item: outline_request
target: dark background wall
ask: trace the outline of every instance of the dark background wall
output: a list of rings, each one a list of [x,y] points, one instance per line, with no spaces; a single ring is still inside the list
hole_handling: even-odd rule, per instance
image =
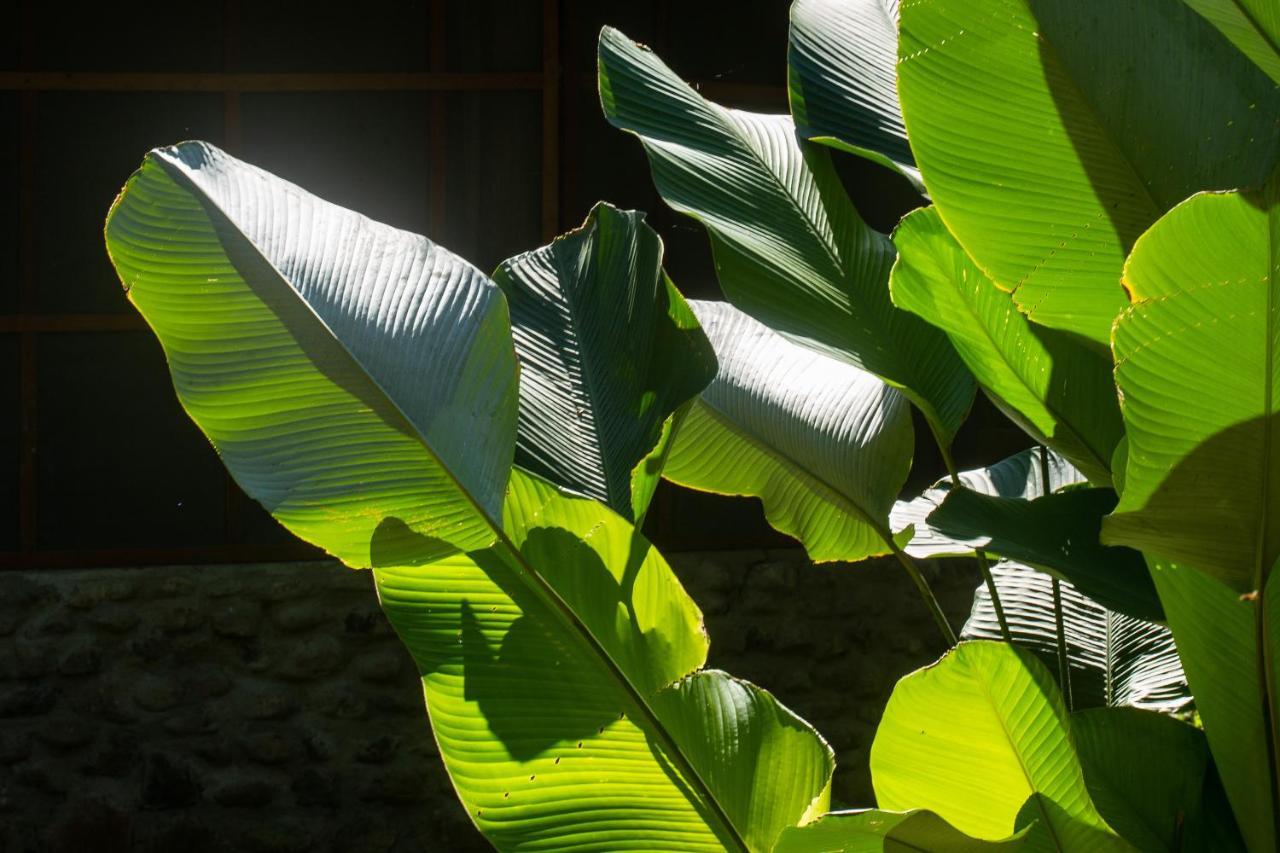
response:
[[[453,793],[434,746],[413,664],[378,609],[369,575],[326,562],[259,565],[154,567],[0,573],[0,853],[173,853],[397,853],[488,849]],[[838,755],[832,796],[837,807],[874,804],[866,766],[872,735],[893,684],[902,675],[935,659],[942,650],[936,629],[905,575],[893,561],[814,567],[795,549],[677,553],[670,562],[704,613],[711,643],[709,664],[764,686],[823,733]],[[956,626],[966,613],[977,575],[954,562],[931,574],[933,584]]]
[[[293,540],[237,488],[175,401],[159,347],[127,303],[102,248],[101,225],[112,198],[149,148],[189,138],[205,138],[334,202],[436,239],[486,270],[580,222],[596,199],[645,210],[667,245],[667,269],[687,296],[719,296],[704,233],[660,204],[639,144],[601,118],[593,77],[595,35],[605,22],[650,45],[707,96],[734,107],[785,112],[787,1],[396,0],[90,4],[0,1],[0,850],[342,850],[461,849],[476,844],[433,753],[413,672],[376,609],[366,576],[333,567]],[[758,502],[694,494],[663,485],[645,526],[708,613],[714,664],[760,682],[820,727],[842,755],[836,798],[846,804],[870,804],[864,750],[893,681],[938,651],[909,586],[888,566],[809,568],[789,541],[766,527]],[[838,164],[863,216],[884,232],[919,201],[900,178],[843,155]],[[982,403],[956,446],[960,464],[992,460],[1022,440]],[[938,477],[942,469],[922,427],[909,492]],[[973,581],[961,568],[939,578],[958,624]]]

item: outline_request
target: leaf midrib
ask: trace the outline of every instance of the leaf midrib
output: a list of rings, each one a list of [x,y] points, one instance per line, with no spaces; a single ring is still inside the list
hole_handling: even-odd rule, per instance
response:
[[[834,243],[834,228],[830,243],[814,219],[799,202],[779,176],[747,139],[732,117],[732,110],[708,100],[690,86],[654,54],[649,52],[652,57],[663,65],[664,69],[715,118],[722,131],[735,142],[734,148],[744,152],[757,166],[814,240],[836,274],[824,273],[824,277],[833,284],[851,284],[849,274]],[[837,289],[866,308],[866,300],[857,288]],[[804,164],[804,170],[814,182],[816,191],[817,177],[808,166],[800,140],[796,140],[800,159]],[[638,137],[647,148],[652,144],[643,133],[630,126],[623,129]],[[742,111],[746,114],[770,119],[787,118],[786,114],[761,114]],[[829,215],[821,201],[821,193],[817,193],[823,216],[827,218],[830,227]],[[627,43],[627,48],[635,45],[619,32],[618,37]],[[616,107],[614,119],[621,120]],[[869,231],[874,231],[863,222],[863,227]],[[602,74],[609,75],[602,67]],[[696,212],[689,208],[686,213]]]
[[[1065,851],[1056,829],[1041,799],[1040,789],[1035,783],[1024,761],[1019,747],[999,710],[999,706],[989,688],[991,686],[983,679],[975,679],[981,690],[1017,762],[1019,768],[1035,802],[1039,812],[1056,850]]]
[[[706,407],[714,417],[766,455],[792,465],[807,477],[829,492],[854,511],[850,513],[865,523],[893,550],[894,546],[892,537],[887,528],[880,523],[852,497],[845,494],[843,490],[834,486],[823,477],[813,472],[806,466],[779,451],[753,431],[702,396],[698,398],[698,402]]]

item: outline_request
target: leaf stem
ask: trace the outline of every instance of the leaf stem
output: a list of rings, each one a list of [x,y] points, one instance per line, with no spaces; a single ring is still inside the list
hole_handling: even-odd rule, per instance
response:
[[[1011,633],[988,559],[983,549],[975,548],[974,555],[994,609],[1004,642],[1013,642]],[[940,438],[935,430],[932,431],[948,474],[954,488],[962,488],[961,480],[948,446]]]
[[[1051,585],[1054,607],[1059,683],[1068,711],[1072,710],[1073,706],[1065,630],[1065,621],[1061,593],[1061,583],[1057,577],[1051,577]],[[1041,496],[1048,496],[1050,492],[1049,485],[1048,449],[1043,445],[1038,445],[1038,455],[1041,479]]]
[[[958,640],[933,592],[924,578],[914,560],[902,551],[890,536],[886,541],[890,544],[893,554],[905,569],[918,590],[948,646],[954,647]]]

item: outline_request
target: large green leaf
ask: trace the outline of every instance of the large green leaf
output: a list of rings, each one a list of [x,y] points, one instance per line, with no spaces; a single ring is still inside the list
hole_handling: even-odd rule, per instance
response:
[[[788,58],[789,101],[798,133],[805,138],[863,156],[905,175],[918,189],[924,188],[909,147],[899,105],[896,80],[898,0],[797,0],[791,5]]]
[[[1128,708],[1105,708],[1073,713],[1070,725],[1088,789],[1100,813],[1120,835],[1143,851],[1175,851],[1200,848],[1188,846],[1185,839],[1202,834],[1205,822],[1205,796],[1209,754],[1203,731],[1170,716]],[[1212,849],[1226,850],[1225,839],[1218,839]]]
[[[680,294],[661,271],[662,245],[656,233],[644,223],[644,214],[598,204],[581,228],[557,238],[551,245],[505,260],[493,277],[508,297],[516,351],[521,363],[520,414],[516,448],[516,463],[559,484],[602,501],[629,520],[642,517],[658,476],[657,466],[643,464],[656,449],[675,410],[698,393],[716,375],[714,354]]]
[[[1151,569],[1182,661],[1211,750],[1241,832],[1250,850],[1275,850],[1277,807],[1275,785],[1277,718],[1275,685],[1280,674],[1277,635],[1280,595],[1271,584],[1262,596],[1244,596],[1202,571],[1165,561],[1151,560]]]
[[[1084,481],[1085,475],[1060,455],[1050,451],[1042,461],[1038,448],[1032,448],[1013,455],[989,467],[960,472],[959,477],[964,488],[985,495],[1030,500]],[[912,537],[904,548],[909,555],[920,558],[951,556],[974,556],[975,544],[945,534],[931,527],[927,519],[954,489],[950,477],[941,479],[913,500],[895,502],[891,515],[891,528],[896,533],[912,527]],[[1046,469],[1048,473],[1047,486],[1043,481],[1042,473]]]
[[[879,806],[892,810],[919,808],[932,810],[960,831],[981,839],[1004,839],[1016,829],[1020,812],[1038,822],[1032,833],[1049,840],[1051,850],[1080,851],[1130,849],[1110,830],[1090,799],[1070,736],[1067,712],[1051,675],[1031,653],[1005,643],[970,641],[959,644],[935,664],[904,677],[896,686],[886,707],[871,749],[871,772]]]
[[[707,850],[734,849],[769,850],[781,829],[823,811],[833,764],[830,750],[812,730],[763,691],[718,672],[697,672],[708,650],[700,614],[660,555],[629,524],[593,501],[569,496],[518,469],[513,474],[504,523],[515,550],[479,552],[414,566],[411,551],[381,553],[375,573],[382,605],[419,666],[438,743],[460,797],[479,828],[501,849],[529,846],[562,849]]]
[[[326,202],[204,143],[190,142],[150,152],[112,207],[106,226],[107,249],[134,304],[157,334],[166,354],[180,401],[215,446],[237,482],[290,530],[354,566],[369,566],[372,535],[384,519],[395,516],[409,531],[436,539],[437,554],[486,546],[495,536],[484,516],[497,517],[512,459],[516,420],[516,365],[503,296],[490,280],[464,261],[422,237],[381,225]]]
[[[976,263],[1035,321],[1107,344],[1113,318],[1126,304],[1118,282],[1124,258],[1139,235],[1163,213],[1195,191],[1257,185],[1268,175],[1280,149],[1273,118],[1280,112],[1280,90],[1202,18],[1178,0],[1115,3],[1111,0],[935,0],[904,5],[901,15],[898,78],[905,123],[922,176],[945,224]]]
[[[982,389],[1001,410],[1039,442],[1061,453],[1096,483],[1110,484],[1110,458],[1123,430],[1109,360],[1092,347],[1083,345],[1068,334],[1030,323],[1009,298],[971,260],[947,230],[934,206],[909,213],[892,235],[900,255],[890,275],[893,302],[945,331]]]
[[[928,853],[978,853],[1018,849],[1026,834],[1026,830],[1000,842],[972,838],[957,830],[934,813],[920,810],[895,812],[872,809],[868,810],[829,813],[811,824],[785,829],[773,853],[903,853],[907,851],[924,851]]]
[[[1280,554],[1280,182],[1279,178],[1261,193],[1199,194],[1175,208],[1140,239],[1125,269],[1125,283],[1135,303],[1115,323],[1114,349],[1128,441],[1124,494],[1113,515],[1104,521],[1103,538],[1209,572],[1241,593],[1260,589]]]
[[[1059,582],[1059,596],[1062,606],[1072,710],[1104,706],[1126,706],[1164,712],[1180,712],[1190,709],[1191,698],[1173,637],[1166,627],[1108,609],[1066,582]],[[1034,652],[1052,672],[1058,670],[1058,635],[1051,576],[1022,565],[1004,560],[991,569],[1013,642]],[[962,639],[999,639],[1004,635],[984,582],[976,588],[972,611],[961,632]]]
[[[869,373],[791,342],[727,303],[692,301],[691,305],[716,351],[720,372],[690,410],[675,438],[663,476],[682,485],[706,491],[760,497],[771,525],[801,541],[813,561],[854,561],[890,551],[888,514],[909,470],[913,445],[910,412],[904,397]]]
[[[1075,488],[1029,500],[986,495],[967,489],[953,489],[927,518],[930,528],[946,536],[992,553],[1043,569],[1075,585],[1082,592],[1108,608],[1148,621],[1163,621],[1163,611],[1142,554],[1129,548],[1104,546],[1098,541],[1102,518],[1116,506],[1117,497],[1111,489]]]
[[[1280,84],[1280,7],[1272,0],[1185,0],[1185,2],[1208,20],[1278,84]]]
[[[563,496],[553,486],[510,466],[515,430],[515,360],[501,291],[482,275],[424,239],[368,222],[207,146],[194,143],[152,153],[112,208],[107,227],[108,247],[134,302],[158,332],[183,403],[246,489],[298,533],[356,566],[374,566],[382,603],[424,672],[433,725],[456,788],[476,823],[499,848],[768,850],[780,831],[826,809],[831,753],[814,731],[760,690],[719,673],[702,671],[707,643],[699,613],[666,564],[627,522],[593,500]]]
[[[972,381],[943,333],[891,304],[886,284],[895,253],[890,239],[866,226],[849,200],[831,164],[829,150],[798,141],[791,117],[731,111],[705,100],[647,49],[606,27],[599,42],[599,85],[605,116],[617,127],[635,133],[645,145],[657,189],[670,206],[695,218],[707,227],[723,293],[739,308],[796,341],[868,370],[903,390],[921,408],[942,444],[948,444],[969,410],[974,392]]]

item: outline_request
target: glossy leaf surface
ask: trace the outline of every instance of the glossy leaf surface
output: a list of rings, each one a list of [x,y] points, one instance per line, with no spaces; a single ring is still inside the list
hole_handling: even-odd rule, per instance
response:
[[[893,302],[945,331],[979,385],[996,406],[1037,441],[1061,453],[1097,484],[1110,484],[1110,457],[1123,431],[1109,358],[1066,333],[1034,324],[1021,313],[1007,292],[1000,290],[970,259],[944,226],[935,206],[907,214],[892,235],[900,254],[890,276]]]
[[[1036,566],[1072,583],[1084,594],[1111,609],[1148,621],[1161,621],[1164,615],[1142,554],[1129,548],[1100,545],[1099,534],[1102,518],[1116,506],[1116,494],[1109,489],[1077,488],[1028,500],[984,495],[968,489],[953,489],[927,519],[931,529],[994,554]]]
[[[1275,82],[1280,85],[1280,7],[1270,0],[1185,0],[1189,6],[1197,11],[1216,27]]]
[[[1108,0],[933,0],[903,5],[901,12],[898,81],[905,122],[922,176],[944,222],[972,258],[1035,322],[1073,332],[1105,347],[1114,317],[1126,306],[1118,280],[1125,257],[1141,233],[1168,210],[1196,191],[1258,185],[1269,175],[1280,149],[1273,118],[1280,112],[1280,89],[1201,17],[1179,0],[1119,3]]]
[[[802,137],[862,156],[901,173],[920,190],[923,186],[908,144],[898,101],[896,76],[898,1],[894,0],[798,0],[791,5],[788,57],[789,100],[797,131]]]
[[[888,516],[896,494],[908,473],[913,446],[910,412],[904,397],[871,374],[793,343],[727,303],[690,302],[715,349],[720,371],[686,416],[675,438],[663,475],[674,482],[703,491],[760,497],[771,525],[801,541],[813,561],[856,560],[888,552]]]
[[[1002,841],[988,841],[976,839],[962,833],[932,812],[918,810],[902,812],[872,810],[831,813],[810,824],[785,830],[774,853],[897,853],[901,851],[927,851],[931,853],[978,853],[1019,849],[1026,832]]]
[[[868,227],[849,200],[833,168],[828,150],[799,142],[790,116],[758,114],[726,109],[703,98],[648,49],[606,27],[599,41],[599,86],[605,115],[614,125],[637,135],[644,144],[658,191],[670,206],[699,220],[708,230],[720,282],[726,297],[740,309],[792,339],[871,372],[902,389],[923,412],[943,442],[948,444],[969,410],[975,388],[945,335],[917,318],[892,306],[886,284],[895,253],[890,239]]]
[[[1013,833],[1026,804],[1025,817],[1040,824],[1033,834],[1051,839],[1058,850],[1118,850],[1129,849],[1109,828],[1091,802],[1070,736],[1068,715],[1051,675],[1031,653],[1004,643],[973,641],[961,643],[933,665],[904,677],[896,686],[883,715],[871,751],[871,771],[880,807],[893,810],[913,808],[930,809],[963,833],[986,839],[1003,839]]]
[[[1060,583],[1069,677],[1071,709],[1125,706],[1169,713],[1189,711],[1192,701],[1173,636],[1166,627],[1107,609],[1065,581]],[[1006,560],[992,567],[992,573],[1014,643],[1034,652],[1055,675],[1058,668],[1058,636],[1051,576]],[[985,583],[976,588],[972,611],[960,634],[965,639],[1002,639],[1002,632]]]
[[[386,518],[398,518],[406,530],[435,539],[437,554],[485,546],[495,538],[488,521],[499,513],[514,446],[516,370],[505,299],[489,279],[464,261],[422,237],[381,225],[333,205],[202,142],[151,151],[113,206],[106,224],[107,249],[132,301],[156,333],[165,351],[182,405],[214,444],[239,485],[290,530],[355,566],[369,566],[372,535]]]
[[[780,830],[824,809],[832,766],[832,752],[812,730],[764,691],[715,671],[699,671],[708,649],[700,614],[662,557],[630,525],[594,501],[561,494],[552,486],[516,469],[506,504],[504,523],[514,550],[488,550],[416,566],[412,550],[381,553],[375,575],[383,607],[418,664],[442,756],[472,820],[499,849],[544,845],[562,849],[698,850],[769,850]]]
[[[600,500],[630,520],[643,515],[659,472],[645,469],[644,462],[658,447],[666,424],[678,407],[699,393],[715,375],[715,359],[710,346],[680,294],[662,272],[662,242],[637,211],[621,211],[604,203],[597,205],[580,228],[556,239],[548,246],[511,258],[493,276],[508,298],[516,351],[521,363],[519,425],[516,448],[516,463],[565,487]]]
[[[1045,491],[1054,492],[1067,486],[1085,482],[1085,475],[1057,453],[1048,452],[1043,468],[1038,448],[1019,452],[989,467],[960,472],[960,480],[964,487],[979,494],[1028,500],[1041,496]],[[891,513],[891,525],[895,533],[913,525],[913,536],[903,549],[912,556],[922,558],[949,556],[973,556],[975,548],[972,542],[951,537],[931,527],[927,519],[941,504],[952,490],[951,478],[943,478],[913,500],[896,502]],[[1046,486],[1042,474],[1045,468],[1049,474]]]
[[[1128,437],[1125,489],[1119,505],[1103,525],[1103,539],[1207,571],[1241,593],[1260,589],[1280,554],[1280,178],[1264,192],[1201,194],[1178,206],[1142,236],[1126,266],[1125,283],[1135,303],[1117,321],[1114,336],[1116,375]]]
[[[1275,821],[1276,807],[1272,771],[1276,758],[1271,744],[1280,728],[1275,716],[1276,698],[1273,685],[1278,682],[1276,626],[1280,613],[1275,585],[1269,586],[1264,599],[1241,597],[1235,590],[1202,571],[1153,558],[1150,569],[1164,606],[1222,783],[1249,850],[1271,849],[1276,841]]]

